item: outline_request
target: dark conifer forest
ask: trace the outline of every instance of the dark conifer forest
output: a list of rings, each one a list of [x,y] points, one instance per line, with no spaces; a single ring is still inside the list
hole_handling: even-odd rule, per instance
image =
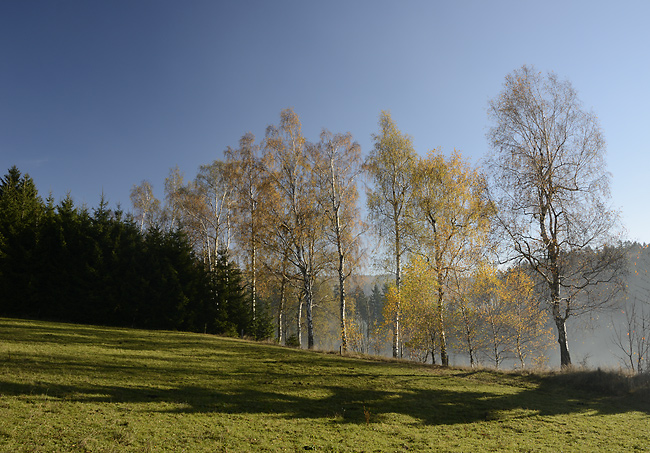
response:
[[[92,210],[75,205],[70,195],[57,204],[50,198],[42,200],[31,177],[13,166],[0,182],[0,316],[22,317],[117,326],[180,330],[236,335],[265,335],[268,329],[252,323],[239,269],[222,253],[217,263],[215,272],[209,272],[196,256],[182,230],[166,231],[153,226],[143,232],[130,216],[119,210],[110,210],[104,200]]]

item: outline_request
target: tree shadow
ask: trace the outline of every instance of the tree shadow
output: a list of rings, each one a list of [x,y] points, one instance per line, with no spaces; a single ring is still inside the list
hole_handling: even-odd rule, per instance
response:
[[[650,414],[647,395],[640,399],[638,395],[612,396],[584,392],[562,385],[552,378],[542,379],[539,385],[505,395],[471,390],[425,389],[407,386],[393,390],[376,390],[339,385],[311,385],[305,375],[305,382],[296,379],[293,390],[284,384],[275,392],[270,381],[263,385],[247,382],[226,388],[208,388],[197,386],[181,386],[164,389],[154,387],[50,384],[45,383],[27,384],[0,381],[0,393],[4,395],[24,395],[41,396],[79,403],[169,403],[173,408],[159,409],[155,405],[150,408],[154,412],[236,414],[265,414],[292,419],[297,418],[310,419],[325,418],[340,423],[372,423],[385,421],[393,414],[408,416],[416,423],[426,425],[446,425],[541,416],[567,415],[580,413],[611,414],[634,411]]]
[[[10,374],[0,374],[0,396],[37,396],[82,403],[153,403],[145,410],[181,413],[266,414],[289,418],[328,419],[338,423],[373,423],[391,419],[395,414],[408,417],[415,423],[426,425],[446,425],[527,417],[579,414],[612,414],[636,411],[650,415],[650,391],[647,385],[639,391],[622,387],[605,374],[584,375],[584,380],[567,380],[567,374],[516,376],[484,370],[463,371],[423,366],[419,364],[346,359],[332,354],[313,354],[303,351],[265,345],[263,351],[251,343],[176,333],[153,333],[70,325],[57,327],[4,322],[4,336],[30,345],[37,342],[70,346],[77,344],[85,351],[85,345],[100,346],[100,357],[88,359],[62,349],[51,350],[46,346],[35,351],[7,352],[7,360],[0,356],[0,365],[38,374],[39,382],[25,384],[10,379]],[[69,376],[80,383],[63,383],[61,376]],[[189,376],[196,385],[187,385]],[[110,386],[94,382],[114,382]],[[602,383],[613,382],[613,388]]]

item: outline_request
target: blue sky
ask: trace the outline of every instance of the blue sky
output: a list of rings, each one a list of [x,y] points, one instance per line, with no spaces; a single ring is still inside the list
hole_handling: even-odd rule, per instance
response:
[[[58,202],[69,191],[77,203],[95,207],[103,191],[110,204],[130,208],[129,190],[146,178],[153,184],[159,197],[170,168],[177,164],[190,180],[199,167],[221,157],[226,146],[236,146],[241,135],[250,130],[261,140],[267,125],[277,123],[281,109],[292,106],[302,119],[304,135],[315,142],[322,127],[337,132],[350,132],[368,153],[380,110],[389,109],[399,128],[413,137],[417,151],[423,154],[435,147],[460,150],[475,164],[487,153],[487,101],[499,93],[506,74],[526,63],[542,71],[553,71],[572,82],[584,104],[598,115],[608,144],[608,166],[613,175],[612,204],[620,209],[630,238],[650,243],[650,138],[650,26],[650,2],[510,1],[167,1],[163,0],[59,1],[3,0],[0,4],[0,173],[15,165],[34,178],[43,197],[51,192]]]

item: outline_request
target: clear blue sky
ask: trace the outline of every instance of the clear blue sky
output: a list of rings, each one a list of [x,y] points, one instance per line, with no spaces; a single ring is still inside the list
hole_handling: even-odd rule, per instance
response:
[[[367,153],[380,111],[388,108],[402,131],[411,135],[420,154],[440,145],[447,151],[457,148],[475,164],[486,154],[487,102],[499,92],[506,74],[526,63],[572,81],[586,107],[597,112],[607,140],[609,169],[613,174],[613,204],[621,209],[630,238],[650,243],[650,26],[650,2],[572,1],[193,1],[135,0],[115,1],[54,1],[4,0],[0,2],[0,173],[15,165],[34,178],[43,197],[51,192],[58,202],[69,190],[77,204],[97,205],[102,191],[112,205],[130,209],[129,190],[145,178],[153,183],[159,197],[169,169],[177,163],[187,178],[194,178],[199,165],[221,158],[226,146],[236,146],[241,135],[250,130],[261,139],[268,124],[277,123],[281,109],[292,106],[300,116],[306,138],[316,141],[321,128],[351,133]]]

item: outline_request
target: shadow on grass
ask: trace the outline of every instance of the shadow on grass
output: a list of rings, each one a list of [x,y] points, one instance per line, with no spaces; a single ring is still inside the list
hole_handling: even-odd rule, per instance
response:
[[[4,320],[1,324],[3,337],[11,342],[39,346],[34,350],[13,352],[7,345],[7,357],[0,357],[0,384],[0,397],[45,397],[65,402],[141,404],[144,411],[159,412],[233,414],[265,414],[288,418],[327,419],[337,423],[366,423],[366,415],[371,423],[392,419],[394,415],[408,417],[415,423],[430,425],[454,424],[528,417],[579,414],[610,414],[639,411],[650,415],[650,393],[647,386],[638,391],[633,388],[617,391],[621,386],[606,373],[560,374],[540,376],[516,376],[488,371],[441,370],[416,364],[347,359],[336,356],[195,335],[169,332],[164,333]],[[11,378],[10,370],[16,370],[23,380],[27,375],[33,381],[26,383]],[[63,384],[66,375],[79,384]],[[607,383],[617,384],[613,390]]]
[[[460,391],[440,389],[404,388],[394,391],[359,389],[333,385],[319,386],[296,383],[296,391],[272,391],[266,386],[234,388],[219,391],[202,387],[184,386],[167,389],[118,386],[23,384],[0,381],[0,395],[19,395],[45,396],[63,401],[87,403],[152,403],[151,412],[247,414],[265,414],[288,418],[327,418],[340,423],[366,423],[366,413],[371,423],[385,421],[390,413],[411,417],[414,423],[429,425],[446,425],[462,423],[578,413],[611,414],[632,411],[650,412],[647,398],[587,395],[565,387],[559,387],[553,378],[543,380],[539,387],[508,395],[503,395],[467,390]],[[328,396],[304,397],[314,391]]]

